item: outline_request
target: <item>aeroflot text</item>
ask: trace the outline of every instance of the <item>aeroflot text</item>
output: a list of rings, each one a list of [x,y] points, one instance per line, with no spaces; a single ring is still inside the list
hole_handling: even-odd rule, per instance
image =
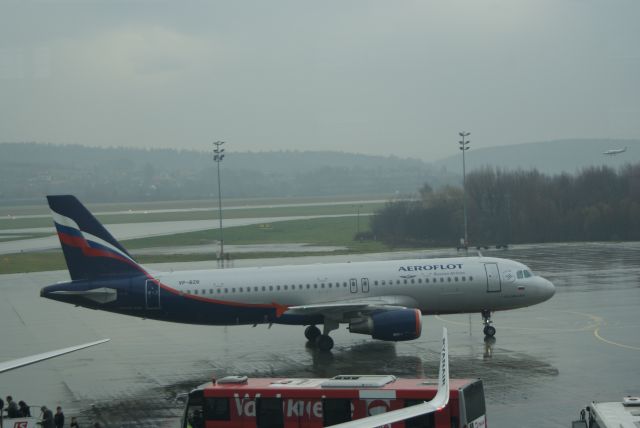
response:
[[[401,266],[398,271],[424,271],[441,270],[445,270],[462,269],[462,263],[458,264],[445,264],[433,265],[411,266]]]

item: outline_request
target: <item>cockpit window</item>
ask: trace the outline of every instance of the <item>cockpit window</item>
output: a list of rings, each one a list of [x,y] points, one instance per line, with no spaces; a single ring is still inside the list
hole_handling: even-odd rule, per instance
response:
[[[531,271],[527,270],[518,270],[516,273],[518,279],[528,278],[534,276]]]

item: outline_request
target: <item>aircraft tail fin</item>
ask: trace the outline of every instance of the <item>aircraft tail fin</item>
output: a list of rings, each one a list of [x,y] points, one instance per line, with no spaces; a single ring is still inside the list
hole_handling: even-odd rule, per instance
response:
[[[69,195],[54,195],[47,198],[70,275],[73,280],[100,278],[135,274],[139,274],[142,270],[127,251],[103,226],[75,196]]]

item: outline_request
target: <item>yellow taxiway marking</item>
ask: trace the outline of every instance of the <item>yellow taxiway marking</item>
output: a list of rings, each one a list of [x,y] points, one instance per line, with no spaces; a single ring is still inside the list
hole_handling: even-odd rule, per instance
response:
[[[640,351],[640,347],[637,347],[629,345],[619,343],[612,341],[609,340],[602,337],[599,332],[599,327],[595,329],[593,333],[596,338],[601,341],[611,345],[619,347],[633,350]]]
[[[633,346],[620,343],[609,340],[601,336],[600,329],[603,325],[607,325],[603,318],[592,314],[574,311],[562,311],[564,312],[577,314],[585,316],[597,323],[593,331],[594,336],[599,340],[610,345],[633,350],[640,351],[640,347]]]

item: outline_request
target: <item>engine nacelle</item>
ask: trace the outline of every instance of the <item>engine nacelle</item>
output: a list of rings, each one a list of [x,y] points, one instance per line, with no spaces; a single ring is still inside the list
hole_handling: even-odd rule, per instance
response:
[[[349,324],[349,329],[352,333],[367,334],[371,335],[375,339],[390,341],[397,341],[412,340],[421,336],[421,312],[417,309],[395,309],[393,310],[384,310],[371,314],[370,316],[353,320]]]

